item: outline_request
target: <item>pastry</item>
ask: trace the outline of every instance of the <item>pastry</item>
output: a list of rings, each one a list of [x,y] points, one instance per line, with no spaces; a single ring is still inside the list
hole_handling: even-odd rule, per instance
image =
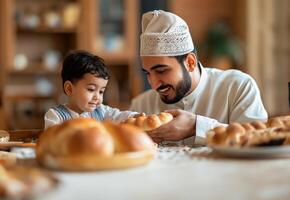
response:
[[[0,130],[0,142],[8,142],[10,138],[9,135],[9,133],[8,132],[4,130]]]
[[[136,117],[132,117],[126,120],[124,123],[131,124],[140,128],[144,130],[144,131],[148,131],[153,130],[169,122],[173,119],[173,117],[170,113],[162,112],[159,114],[157,114],[147,115],[143,113],[140,116]]]

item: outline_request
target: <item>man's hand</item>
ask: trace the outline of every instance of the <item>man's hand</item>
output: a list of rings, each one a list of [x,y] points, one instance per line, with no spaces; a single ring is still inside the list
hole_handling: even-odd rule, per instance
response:
[[[166,112],[170,113],[174,116],[173,120],[166,124],[165,124],[154,130],[150,131],[147,132],[152,139],[156,142],[159,143],[162,141],[176,141],[184,139],[195,135],[196,119],[196,115],[192,113],[182,110],[168,110],[164,112]]]

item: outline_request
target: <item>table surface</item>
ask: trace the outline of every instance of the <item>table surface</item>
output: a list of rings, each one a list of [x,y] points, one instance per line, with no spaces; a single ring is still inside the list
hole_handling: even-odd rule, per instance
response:
[[[119,170],[88,172],[83,173],[55,172],[56,177],[60,180],[60,184],[56,190],[43,197],[43,199],[54,200],[91,199],[137,199],[139,200],[156,199],[160,200],[191,199],[290,199],[290,158],[260,159],[251,159],[229,158],[223,157],[212,152],[209,148],[200,146],[192,148],[184,145],[174,146],[159,146],[154,160],[144,166]]]

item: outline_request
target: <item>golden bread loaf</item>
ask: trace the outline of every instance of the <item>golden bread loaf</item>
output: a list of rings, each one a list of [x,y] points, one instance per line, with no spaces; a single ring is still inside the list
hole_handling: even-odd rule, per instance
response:
[[[66,170],[90,170],[99,169],[114,168],[130,166],[130,164],[135,165],[142,164],[153,158],[155,148],[154,144],[147,134],[140,129],[131,125],[121,124],[115,124],[111,122],[100,122],[93,119],[83,118],[66,121],[62,124],[51,127],[46,130],[41,134],[36,147],[36,156],[39,163],[50,168]],[[135,160],[128,157],[128,153],[138,153]],[[126,159],[131,161],[126,164]],[[139,161],[137,158],[139,154],[140,156]]]
[[[281,145],[285,145],[290,144],[290,118],[286,117],[279,117],[270,119],[266,122],[256,121],[249,123],[242,123],[244,124],[236,123],[231,123],[226,127],[220,126],[208,131],[207,136],[207,144],[210,146],[240,147],[268,146]]]
[[[173,119],[173,117],[170,113],[162,112],[158,114],[145,115],[147,114],[142,113],[140,116],[136,117],[132,117],[128,119],[123,123],[127,124],[130,124],[138,127],[144,130],[144,131],[148,131],[153,130],[169,122]]]

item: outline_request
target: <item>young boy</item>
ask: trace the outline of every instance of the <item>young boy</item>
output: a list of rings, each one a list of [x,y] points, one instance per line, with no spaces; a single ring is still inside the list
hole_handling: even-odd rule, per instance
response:
[[[137,112],[123,111],[102,104],[103,100],[103,96],[109,77],[108,71],[103,59],[86,51],[76,50],[78,51],[73,51],[66,56],[63,62],[61,75],[62,79],[64,92],[68,97],[68,101],[66,104],[51,108],[45,113],[45,129],[56,124],[58,124],[69,119],[82,117],[87,118],[94,118],[98,120],[110,120],[118,123],[138,114]]]

